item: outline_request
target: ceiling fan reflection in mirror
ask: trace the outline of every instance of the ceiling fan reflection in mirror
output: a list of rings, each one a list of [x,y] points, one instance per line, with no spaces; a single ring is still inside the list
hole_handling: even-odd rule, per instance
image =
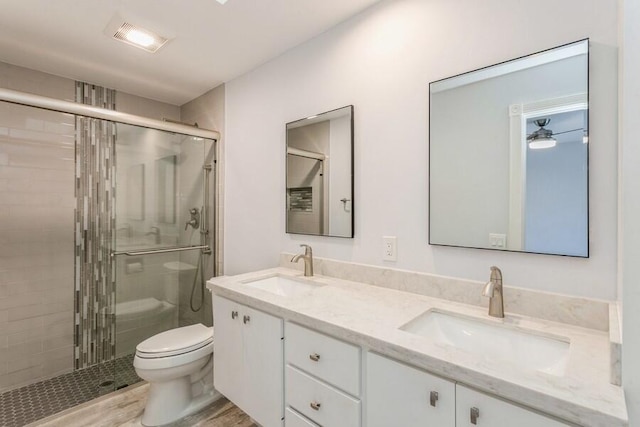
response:
[[[550,123],[551,119],[547,118],[535,119],[534,124],[540,128],[527,136],[527,142],[530,149],[541,149],[552,148],[557,144],[557,140],[554,136],[577,131],[584,131],[583,142],[585,142],[586,132],[583,128],[579,128],[561,132],[554,133],[551,129],[547,129],[543,126],[546,126]]]

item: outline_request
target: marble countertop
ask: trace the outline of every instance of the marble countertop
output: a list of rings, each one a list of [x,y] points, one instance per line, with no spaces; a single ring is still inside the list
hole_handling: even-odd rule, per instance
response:
[[[628,425],[624,394],[621,387],[610,384],[610,344],[607,332],[505,312],[505,320],[488,317],[486,308],[325,276],[306,278],[298,271],[280,267],[239,275],[213,278],[208,283],[209,289],[216,294],[349,342],[439,375],[583,426],[615,427]],[[532,331],[537,334],[562,337],[570,341],[569,358],[564,376],[556,376],[536,371],[528,371],[508,362],[493,360],[436,342],[429,338],[398,329],[428,310],[449,312],[518,329]],[[324,285],[316,287],[301,295],[286,297],[244,283],[274,275],[281,275]]]

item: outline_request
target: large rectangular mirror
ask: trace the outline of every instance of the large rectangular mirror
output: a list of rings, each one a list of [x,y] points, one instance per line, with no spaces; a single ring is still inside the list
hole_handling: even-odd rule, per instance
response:
[[[286,124],[286,229],[287,233],[353,238],[353,106],[347,106],[342,108],[330,111]]]
[[[589,42],[583,40],[489,67],[430,83],[429,166],[429,244],[440,245],[588,257],[588,60]]]

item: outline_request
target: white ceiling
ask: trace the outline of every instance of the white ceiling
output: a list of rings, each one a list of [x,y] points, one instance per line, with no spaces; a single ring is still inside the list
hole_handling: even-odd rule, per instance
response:
[[[231,80],[358,13],[379,0],[230,0],[223,6],[215,0],[0,0],[0,61],[102,85],[122,91],[178,105],[189,101],[221,83]],[[147,28],[172,39],[154,55],[116,40],[105,34],[106,27],[119,26],[121,20]]]

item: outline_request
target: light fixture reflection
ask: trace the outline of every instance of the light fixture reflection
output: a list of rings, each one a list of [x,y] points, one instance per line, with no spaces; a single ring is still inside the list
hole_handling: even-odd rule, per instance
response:
[[[557,139],[550,137],[544,137],[540,138],[534,139],[528,142],[530,143],[528,144],[530,149],[543,149],[550,148],[554,147],[557,143]]]

